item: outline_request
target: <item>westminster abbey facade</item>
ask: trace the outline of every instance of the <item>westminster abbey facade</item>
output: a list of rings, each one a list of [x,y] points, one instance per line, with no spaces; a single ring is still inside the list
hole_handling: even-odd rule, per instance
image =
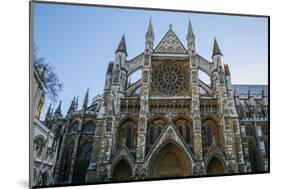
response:
[[[223,54],[215,38],[210,62],[204,58],[196,50],[195,36],[190,21],[187,29],[186,42],[181,42],[176,35],[171,24],[167,32],[158,45],[154,45],[154,37],[153,26],[150,19],[145,37],[144,51],[131,60],[127,60],[127,53],[125,37],[123,36],[115,52],[114,61],[109,62],[105,76],[104,92],[89,101],[89,90],[87,90],[82,107],[78,108],[78,97],[74,97],[66,115],[61,114],[61,102],[54,112],[49,106],[45,119],[41,122],[51,132],[54,145],[50,147],[54,157],[49,168],[38,164],[34,178],[34,185],[73,184],[133,180],[144,180],[158,178],[167,178],[245,173],[268,172],[269,168],[268,130],[269,130],[268,90],[267,86],[257,86],[231,85],[231,65],[225,64]],[[134,82],[129,82],[128,78],[141,69],[141,78]],[[206,83],[199,78],[199,72],[205,73],[210,79],[210,83]],[[42,148],[36,146],[35,151]],[[49,154],[45,149],[45,156]],[[39,144],[44,146],[44,141]]]

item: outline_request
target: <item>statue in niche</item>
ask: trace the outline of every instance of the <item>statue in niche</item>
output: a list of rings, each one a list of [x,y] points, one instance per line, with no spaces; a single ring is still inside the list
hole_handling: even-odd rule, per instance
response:
[[[140,131],[144,131],[145,125],[145,119],[146,118],[142,117],[140,119]]]
[[[144,71],[143,74],[143,82],[147,83],[148,81],[148,71]]]
[[[119,75],[120,71],[119,64],[117,64],[114,71],[114,77],[113,82],[119,82]]]
[[[112,121],[113,120],[109,119],[106,124],[106,132],[111,132],[112,125]]]
[[[196,71],[192,71],[192,81],[193,83],[197,83],[197,72]]]

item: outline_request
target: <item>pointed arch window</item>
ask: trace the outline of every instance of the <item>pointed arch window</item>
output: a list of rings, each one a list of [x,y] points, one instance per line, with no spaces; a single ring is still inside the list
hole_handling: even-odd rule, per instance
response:
[[[209,127],[207,127],[206,130],[206,139],[205,143],[207,147],[211,146],[212,142],[212,129]]]
[[[149,140],[150,142],[148,143],[152,145],[154,142],[154,126],[150,126],[149,132],[150,130],[149,135]]]
[[[76,122],[75,123],[74,122],[68,130],[68,133],[74,133],[78,131],[78,128],[79,124],[80,123]]]
[[[158,126],[157,129],[157,134],[156,138],[158,138],[158,137],[161,133],[161,126]]]
[[[183,136],[183,126],[181,124],[179,127],[179,131],[182,136]]]
[[[79,147],[78,154],[76,162],[75,171],[73,181],[73,183],[84,183],[88,167],[89,167],[90,161],[91,160],[92,144],[88,142]]]
[[[126,141],[126,145],[129,149],[132,148],[132,129],[129,127],[127,130]]]
[[[96,126],[91,122],[89,122],[85,125],[84,126],[82,132],[87,133],[89,133],[94,134],[96,130]]]
[[[188,125],[186,128],[186,134],[185,139],[187,144],[190,144],[191,142],[190,132],[190,128]]]

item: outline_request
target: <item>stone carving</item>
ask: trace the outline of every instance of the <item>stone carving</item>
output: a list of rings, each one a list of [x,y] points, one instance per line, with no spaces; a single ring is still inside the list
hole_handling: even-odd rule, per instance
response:
[[[175,138],[175,134],[171,128],[169,129],[168,130],[166,136],[168,138]]]
[[[106,132],[111,132],[112,130],[112,118],[108,118],[107,120],[106,127]]]
[[[144,65],[149,65],[149,55],[144,55]]]
[[[196,68],[196,57],[195,56],[191,56],[191,66],[192,68]]]
[[[197,132],[201,130],[200,125],[200,121],[199,120],[195,120],[194,123],[195,132]]]
[[[234,163],[230,161],[227,166],[226,172],[229,173],[235,173],[236,171],[235,170],[236,168],[234,167],[236,167]]]
[[[140,127],[139,128],[141,132],[143,132],[145,128],[145,118],[143,117],[140,118],[140,124],[139,122],[140,126],[139,124]]]
[[[200,163],[196,163],[193,167],[193,171],[192,169],[193,173],[193,176],[200,176],[205,175],[204,169],[202,164]]]
[[[192,73],[192,83],[197,83],[198,78],[197,77],[197,71],[196,70],[192,70],[191,75]]]
[[[148,76],[149,74],[147,70],[143,71],[143,82],[146,83],[148,82]]]
[[[118,83],[119,81],[119,77],[120,69],[118,64],[117,64],[114,71],[113,82]]]

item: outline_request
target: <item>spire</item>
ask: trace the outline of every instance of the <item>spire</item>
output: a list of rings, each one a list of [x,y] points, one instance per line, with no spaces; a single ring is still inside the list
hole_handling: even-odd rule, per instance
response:
[[[70,113],[70,112],[75,110],[75,97],[74,97],[69,108],[68,113]]]
[[[58,106],[56,110],[55,111],[55,115],[60,115],[61,116],[62,115],[61,110],[61,105],[62,101],[60,101]]]
[[[192,25],[190,19],[189,20],[188,29],[188,33],[187,38],[190,39],[195,39],[195,36],[193,32]]]
[[[195,35],[194,35],[190,19],[189,21],[188,28],[187,40],[187,44],[188,54],[195,56],[196,56],[195,41]]]
[[[115,52],[115,53],[120,52],[124,52],[126,55],[127,56],[126,44],[125,40],[125,36],[124,33],[119,44],[116,51]]]
[[[220,55],[223,56],[223,54],[222,54],[216,39],[215,37],[214,39],[213,52],[212,57],[216,55]]]
[[[51,116],[51,104],[50,102],[46,115],[45,116],[45,120],[49,119]]]
[[[149,22],[148,27],[145,38],[146,43],[145,46],[146,49],[153,49],[154,35],[152,23],[151,18],[151,16]]]
[[[86,94],[84,98],[83,104],[83,108],[87,108],[89,95],[89,89],[88,87]]]
[[[78,95],[75,102],[75,106],[74,109],[77,110],[78,108],[78,100],[79,96]]]
[[[148,28],[146,34],[146,36],[151,35],[154,37],[153,27],[152,24],[151,20],[152,20],[150,16],[150,18]]]

